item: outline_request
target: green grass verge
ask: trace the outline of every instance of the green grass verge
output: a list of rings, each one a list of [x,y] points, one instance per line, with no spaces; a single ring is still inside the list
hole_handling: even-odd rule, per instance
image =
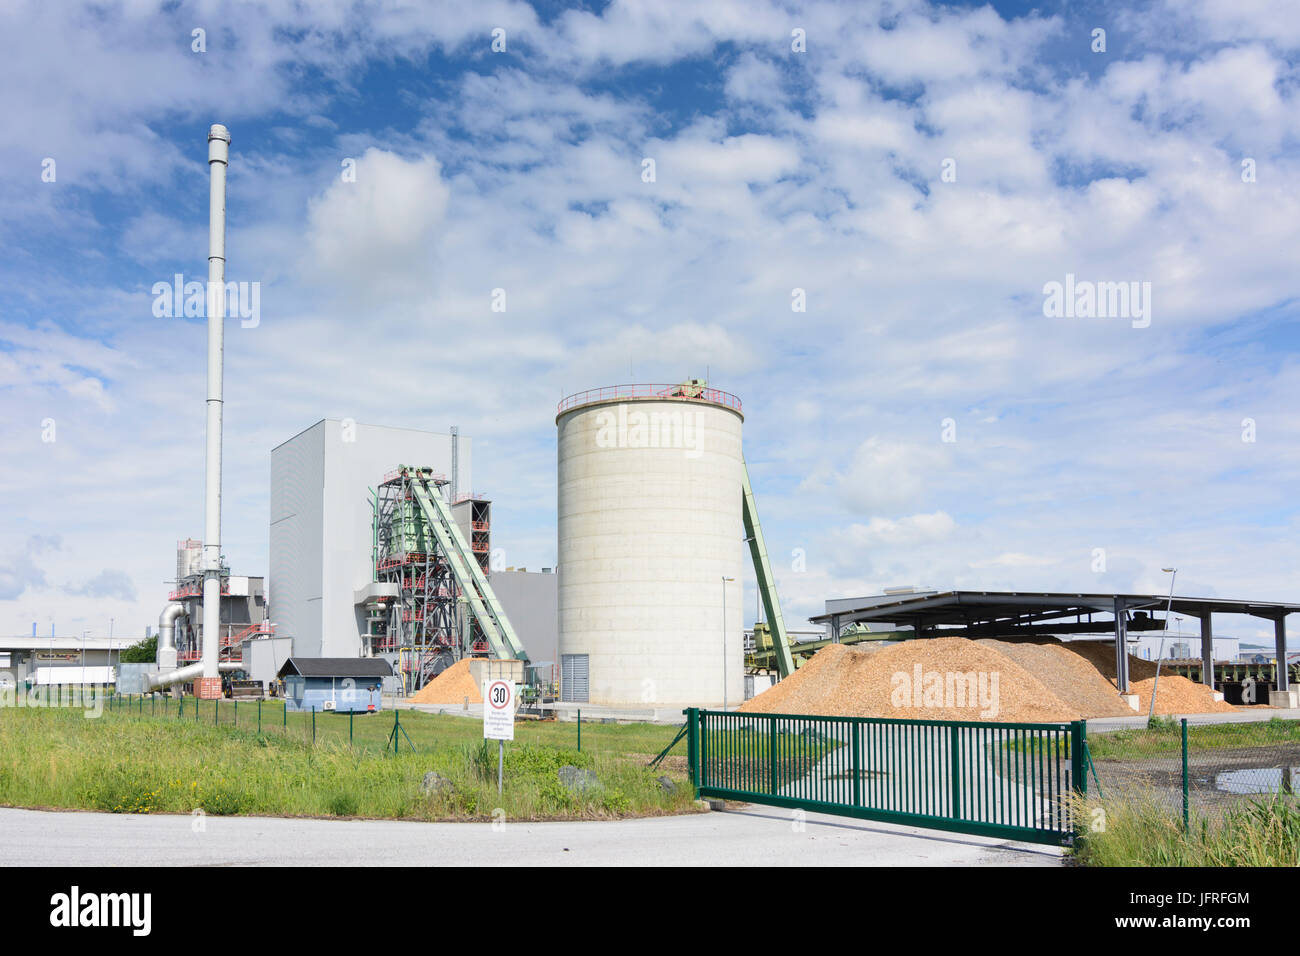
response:
[[[773,738],[765,726],[755,730],[711,730],[703,734],[702,759],[707,761],[705,776],[711,785],[760,793],[771,792],[774,784],[777,791],[811,772],[826,755],[844,746],[842,742],[811,729],[801,732],[778,731]],[[678,747],[685,747],[684,740]]]
[[[144,711],[113,707],[92,720],[75,708],[7,709],[0,724],[0,804],[140,813],[184,813],[349,816],[435,820],[491,819],[498,808],[510,819],[586,819],[678,813],[693,809],[693,792],[680,773],[645,768],[646,754],[656,753],[670,742],[676,729],[654,725],[584,725],[582,751],[576,751],[576,726],[520,723],[515,743],[507,743],[504,794],[496,793],[496,744],[484,744],[477,720],[404,712],[400,720],[417,748],[413,754],[404,737],[396,756],[384,746],[393,725],[392,712],[355,718],[350,746],[346,716],[317,715],[317,744],[311,742],[310,715],[284,714],[276,702],[262,705],[262,732],[256,730],[256,704],[241,704],[236,728],[233,704],[227,700],[215,711],[207,701],[195,721],[192,701],[187,701],[186,718],[179,718],[174,701],[164,715],[150,715],[148,700]],[[600,780],[600,788],[577,795],[561,785],[556,772],[565,763],[592,770]],[[452,781],[450,792],[425,796],[420,789],[425,772],[433,770]],[[678,786],[666,793],[655,778],[666,772]]]
[[[1075,854],[1079,862],[1089,866],[1118,867],[1122,866],[1225,867],[1300,866],[1300,806],[1293,797],[1261,798],[1232,804],[1214,817],[1194,815],[1188,832],[1184,832],[1183,820],[1152,794],[1130,794],[1117,799],[1080,801],[1078,811],[1089,824],[1086,834]]]
[[[1188,743],[1190,751],[1266,746],[1300,742],[1300,721],[1273,718],[1262,722],[1188,725]],[[1181,729],[1178,721],[1168,718],[1155,718],[1148,727],[1089,734],[1088,743],[1094,759],[1160,756],[1175,756],[1181,753]]]

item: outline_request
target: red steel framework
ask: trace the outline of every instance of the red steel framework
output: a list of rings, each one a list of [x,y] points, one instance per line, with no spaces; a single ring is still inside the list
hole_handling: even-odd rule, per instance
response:
[[[412,476],[431,482],[441,491],[449,486],[448,478],[429,469],[400,467],[386,474],[376,491],[374,502],[374,566],[376,582],[396,585],[397,596],[382,598],[383,609],[371,615],[368,639],[371,653],[397,653],[407,692],[420,688],[439,667],[463,657],[461,633],[463,616],[455,578],[419,508],[412,489]]]
[[[272,622],[264,621],[250,624],[237,631],[233,630],[234,625],[223,625],[224,632],[219,639],[219,660],[223,662],[241,659],[240,645],[248,638],[268,638],[274,636]],[[183,662],[192,662],[201,659],[200,648],[193,646],[178,651],[177,660]]]

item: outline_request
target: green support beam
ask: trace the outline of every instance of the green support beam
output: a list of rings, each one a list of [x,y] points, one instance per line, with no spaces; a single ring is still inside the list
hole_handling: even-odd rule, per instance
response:
[[[426,519],[450,565],[457,581],[494,653],[498,658],[528,661],[528,657],[507,616],[459,528],[445,500],[436,485],[412,475],[412,489]]]
[[[771,634],[778,672],[781,678],[789,677],[795,669],[788,638],[764,541],[746,465],[742,461],[743,483],[743,506],[742,510],[745,534],[748,541],[760,595]]]

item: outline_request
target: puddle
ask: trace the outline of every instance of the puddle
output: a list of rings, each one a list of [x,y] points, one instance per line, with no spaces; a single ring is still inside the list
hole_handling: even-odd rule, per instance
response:
[[[1241,770],[1223,772],[1215,775],[1215,788],[1222,792],[1236,794],[1265,794],[1282,792],[1283,768],[1254,768]],[[1289,768],[1291,792],[1300,792],[1300,768]]]

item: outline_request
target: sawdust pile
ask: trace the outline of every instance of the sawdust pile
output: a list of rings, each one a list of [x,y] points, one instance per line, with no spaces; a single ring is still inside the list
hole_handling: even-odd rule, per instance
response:
[[[844,645],[828,645],[791,676],[742,706],[742,712],[795,713],[876,717],[962,720],[983,719],[1016,722],[1054,722],[1078,719],[1080,714],[1061,701],[1019,664],[992,648],[961,638],[939,638],[906,642],[866,653]],[[958,674],[974,676],[964,682],[954,679]]]
[[[1130,716],[1146,712],[1155,663],[1129,657],[1132,692],[1140,695],[1142,709],[1137,713],[1119,698],[1115,685],[1113,648],[1100,642],[1008,641],[951,637],[910,641],[866,651],[843,645],[826,646],[794,674],[740,707],[742,712],[787,713],[952,720],[989,720],[1009,722],[1057,722],[1086,718]],[[1232,711],[1233,706],[1214,700],[1210,688],[1167,673],[1160,678],[1156,712],[1162,714]]]
[[[1089,661],[1107,680],[1113,688],[1116,684],[1115,651],[1113,643],[1104,641],[1074,641],[1067,644],[1060,645]],[[1154,677],[1156,670],[1156,663],[1130,655],[1128,664],[1130,685],[1134,682]]]
[[[470,705],[483,704],[480,690],[470,674],[470,659],[464,658],[443,671],[416,693],[409,698],[412,703],[451,705],[463,705],[467,696]]]
[[[978,643],[999,651],[1025,668],[1058,699],[1083,718],[1133,716],[1134,712],[1119,696],[1113,680],[1108,680],[1087,657],[1076,653],[1072,647],[1058,642],[1044,643],[979,639]],[[1114,668],[1112,651],[1112,673]]]
[[[1166,672],[1159,677],[1155,711],[1156,715],[1171,715],[1193,713],[1232,712],[1238,708],[1223,701],[1214,701],[1207,687],[1179,675],[1173,675]],[[1145,715],[1149,711],[1152,688],[1156,682],[1152,679],[1130,682],[1130,692],[1139,695],[1139,713]]]

